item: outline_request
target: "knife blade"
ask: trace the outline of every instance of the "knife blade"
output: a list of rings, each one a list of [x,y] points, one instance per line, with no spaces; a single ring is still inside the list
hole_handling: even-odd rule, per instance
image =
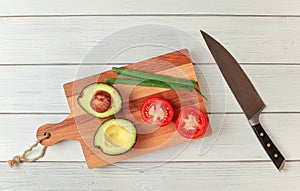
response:
[[[285,158],[278,149],[263,128],[259,121],[259,116],[262,111],[265,107],[265,105],[255,88],[247,76],[233,56],[217,41],[212,37],[203,31],[201,29],[201,33],[206,43],[222,74],[242,109],[254,131],[261,144],[276,167],[280,172],[283,168],[285,163]]]

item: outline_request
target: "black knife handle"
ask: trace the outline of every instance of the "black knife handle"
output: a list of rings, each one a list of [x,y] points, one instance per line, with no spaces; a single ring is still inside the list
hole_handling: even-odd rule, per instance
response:
[[[283,156],[272,141],[263,128],[260,123],[259,124],[252,126],[252,127],[255,132],[255,133],[260,141],[260,142],[271,159],[279,171],[281,171],[282,170],[284,166],[285,160],[284,156]]]

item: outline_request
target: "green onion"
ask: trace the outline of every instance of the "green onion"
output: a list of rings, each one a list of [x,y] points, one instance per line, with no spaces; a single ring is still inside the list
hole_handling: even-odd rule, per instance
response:
[[[143,79],[141,78],[137,78],[122,74],[123,73],[117,73],[118,78],[126,79],[133,80],[131,79],[142,81]],[[184,85],[179,85],[182,86],[186,86],[184,87],[189,89],[189,91],[193,89],[206,100],[208,100],[205,95],[202,94],[201,91],[200,91],[195,87]],[[155,80],[148,80],[149,83],[151,81],[153,83],[162,83],[161,81]],[[176,86],[179,84],[175,84],[171,83],[172,85],[173,86],[175,85]],[[151,87],[155,87],[157,86],[153,86]],[[170,84],[170,83],[166,83],[169,84]]]
[[[199,94],[206,100],[208,100],[205,95],[203,95],[201,91],[200,91],[196,88],[193,89]]]
[[[144,86],[153,87],[157,87],[170,89],[187,91],[190,92],[193,87],[191,86],[187,86],[169,83],[166,83],[161,81],[146,79],[147,80],[137,79],[131,79],[113,78],[105,78],[104,82],[110,84],[127,84]]]
[[[198,86],[198,84],[197,82],[193,80],[189,80],[180,78],[176,78],[168,76],[157,74],[150,73],[146,72],[142,72],[134,70],[123,68],[114,67],[113,66],[112,71],[123,74],[124,75],[133,77],[137,78],[153,80],[158,80],[162,82],[168,83],[172,83],[176,84],[192,86]]]
[[[126,84],[143,86],[152,87],[157,87],[169,89],[180,90],[184,91],[191,92],[192,90],[198,92],[196,93],[200,94],[206,101],[207,99],[199,90],[192,86],[183,85],[171,83],[162,82],[162,81],[146,79],[146,80],[141,79],[137,78],[130,78],[127,76],[123,75],[121,76],[125,78],[105,78],[104,81],[105,83],[112,84]]]

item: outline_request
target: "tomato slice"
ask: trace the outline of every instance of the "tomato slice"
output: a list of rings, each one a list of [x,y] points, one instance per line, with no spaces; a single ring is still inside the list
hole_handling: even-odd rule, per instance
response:
[[[148,123],[153,124],[160,126],[165,126],[169,124],[173,118],[174,114],[174,110],[171,104],[167,101],[161,98],[157,97],[150,97],[152,98],[148,98],[143,104],[140,111],[141,111],[141,114],[144,121]]]
[[[185,108],[181,110],[178,117],[176,121],[176,128],[177,130],[183,137],[191,139],[195,139],[201,136],[205,133],[208,124],[208,120],[204,112],[194,107],[185,107]]]

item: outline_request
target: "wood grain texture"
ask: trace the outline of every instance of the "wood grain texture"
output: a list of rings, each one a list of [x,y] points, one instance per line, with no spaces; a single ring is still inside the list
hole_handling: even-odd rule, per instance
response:
[[[0,41],[3,46],[0,46],[0,64],[78,64],[82,62],[89,51],[95,44],[112,33],[117,32],[128,27],[146,24],[154,24],[171,26],[178,29],[182,29],[204,45],[199,30],[201,29],[207,32],[216,38],[230,50],[239,62],[244,63],[279,63],[300,64],[300,58],[299,56],[300,42],[299,34],[300,30],[300,17],[244,17],[200,16],[182,17],[178,16],[162,17],[156,16],[150,17],[134,16],[130,17],[114,16],[108,16],[100,17],[66,17],[62,18],[54,17],[30,18],[0,18]],[[112,60],[110,62],[125,63],[134,63],[143,59],[170,52],[167,47],[163,47],[158,43],[153,45],[141,45],[130,49]],[[164,31],[158,30],[150,34],[153,39],[160,40],[163,36],[164,41],[168,41],[172,44],[180,43],[184,49],[192,45],[187,43],[189,39],[185,39],[178,37],[174,38],[173,34],[164,34]],[[214,62],[209,54],[201,54],[190,49],[192,61],[198,63]],[[126,39],[130,39],[136,35],[133,30],[133,33],[119,34],[119,38],[113,40],[123,39],[122,42],[127,43]],[[107,52],[102,55],[100,51],[99,58],[95,62],[98,64],[107,62],[105,58]],[[111,42],[102,41],[101,45],[105,46],[109,46]],[[145,32],[145,37],[149,37],[149,33]]]
[[[218,190],[300,190],[300,167],[299,162],[287,162],[285,173],[280,173],[272,168],[272,162],[194,162],[168,163],[147,169],[143,166],[148,163],[136,163],[130,164],[126,163],[127,168],[123,168],[116,166],[109,166],[91,170],[86,168],[84,163],[76,163],[68,162],[58,163],[38,162],[34,164],[24,164],[23,168],[19,168],[12,170],[7,167],[5,163],[0,163],[1,174],[0,179],[0,190],[30,190],[33,188],[37,190],[45,190],[49,189],[54,190],[164,190]]]
[[[58,123],[52,124],[47,124],[43,125],[38,129],[37,134],[37,138],[41,137],[46,133],[50,133],[50,138],[43,141],[42,143],[46,146],[52,146],[62,141],[67,140],[72,140],[81,141],[81,137],[76,125],[76,122],[74,118],[73,114],[70,114],[62,121]]]
[[[109,70],[113,65],[104,66],[100,65],[92,66],[1,66],[0,71],[0,87],[1,91],[0,98],[1,105],[0,109],[0,113],[70,113],[70,111],[63,91],[62,84],[98,73],[105,70]],[[299,82],[300,70],[300,66],[296,65],[244,65],[243,68],[253,83],[267,105],[265,112],[300,112],[300,86]],[[222,112],[241,112],[241,110],[229,89],[225,83],[221,74],[217,66],[213,65],[203,65],[195,66],[197,76],[204,93],[209,99],[206,103],[207,111],[215,113]],[[219,99],[220,103],[216,104]],[[221,82],[217,83],[219,79]]]
[[[0,190],[182,190],[183,186],[187,190],[300,190],[299,179],[299,121],[300,104],[299,69],[299,37],[300,27],[299,14],[300,2],[296,0],[252,1],[218,0],[206,1],[202,0],[180,1],[136,1],[118,0],[106,1],[103,7],[103,0],[79,1],[49,1],[29,0],[23,1],[0,1],[0,113],[0,161],[0,183]],[[227,88],[215,84],[211,87],[218,87],[219,91],[213,89],[209,92],[209,86],[201,84],[207,95],[216,95],[212,100],[221,100],[226,97],[226,108],[220,107],[211,111],[211,102],[205,104],[214,117],[223,117],[221,112],[226,112],[223,126],[217,139],[207,154],[199,155],[199,141],[193,142],[169,164],[150,170],[126,170],[128,169],[159,165],[169,157],[178,147],[172,148],[135,158],[120,164],[123,168],[111,166],[93,170],[87,169],[85,162],[70,162],[75,161],[85,161],[78,141],[65,141],[49,148],[43,162],[27,164],[12,170],[7,167],[6,160],[21,152],[35,141],[34,133],[38,127],[46,122],[56,123],[66,118],[69,111],[61,85],[76,78],[78,67],[91,47],[109,34],[126,27],[146,23],[167,24],[184,30],[200,39],[198,29],[204,29],[222,42],[241,63],[248,64],[243,66],[268,106],[262,116],[262,122],[270,135],[283,151],[288,160],[295,160],[287,163],[286,172],[282,174],[278,173],[261,148],[247,122],[236,102]],[[170,51],[159,47],[135,49],[114,60],[119,63],[131,63]],[[199,81],[203,82],[202,72],[209,77],[219,79],[218,70],[212,66],[200,66],[205,69],[198,74]],[[204,63],[213,61],[207,56],[199,56],[197,52],[191,52],[193,62]],[[86,66],[86,76],[104,71],[102,66]]]
[[[94,146],[94,136],[99,126],[108,119],[99,119],[87,114],[77,102],[80,92],[89,85],[95,83],[103,83],[105,78],[117,78],[116,73],[110,70],[96,75],[70,82],[64,85],[65,92],[67,97],[71,113],[65,120],[57,124],[47,124],[40,127],[37,132],[37,137],[41,137],[47,132],[51,134],[50,138],[40,142],[46,146],[51,146],[61,141],[71,139],[76,140],[80,142],[89,168],[94,168],[117,162],[138,156],[191,141],[182,137],[176,130],[174,121],[163,128],[156,128],[145,124],[142,119],[139,111],[142,104],[146,99],[154,96],[163,98],[170,101],[174,108],[175,112],[175,120],[181,108],[188,106],[193,106],[199,108],[203,111],[206,112],[202,97],[195,92],[187,92],[170,90],[162,88],[150,87],[144,87],[120,84],[122,85],[115,84],[114,86],[120,94],[123,100],[122,110],[114,116],[120,119],[127,119],[133,122],[137,129],[137,140],[133,148],[128,152],[124,154],[115,156],[106,155],[100,150]],[[125,66],[126,68],[139,71],[167,75],[184,79],[197,80],[196,74],[187,49],[177,51],[133,64]],[[205,136],[212,134],[209,127]]]
[[[202,0],[190,0],[188,4],[183,1],[177,0],[172,1],[168,0],[161,0],[157,2],[152,1],[126,0],[112,0],[108,2],[103,0],[90,0],[88,4],[83,0],[77,0],[76,2],[69,0],[65,0],[64,2],[57,0],[46,1],[32,0],[23,1],[13,0],[8,1],[0,1],[0,16],[12,16],[19,15],[25,16],[48,15],[116,15],[121,14],[130,15],[137,14],[146,15],[159,14],[163,15],[178,14],[213,14],[228,15],[269,15],[273,16],[278,15],[300,15],[299,1],[295,0],[273,0],[271,4],[268,0],[252,0],[254,1],[241,0],[237,1],[233,0],[225,0],[221,1],[217,0],[208,1]]]
[[[242,114],[210,114],[209,118],[225,118],[219,133],[216,126],[212,126],[213,132],[219,134],[214,142],[204,141],[200,140],[192,142],[185,148],[181,146],[177,146],[159,151],[146,155],[127,160],[131,162],[158,162],[170,160],[175,161],[255,161],[265,161],[269,159],[261,147],[247,121],[246,117]],[[55,114],[47,114],[41,115],[35,114],[31,115],[27,114],[19,114],[4,115],[0,115],[0,161],[5,161],[15,155],[20,153],[36,140],[34,133],[38,127],[46,122],[53,123],[58,123],[67,117],[67,115]],[[285,155],[288,160],[300,160],[300,150],[298,149],[300,142],[300,133],[299,129],[300,123],[300,114],[296,113],[265,113],[261,115],[261,120],[268,133]],[[85,161],[79,142],[75,141],[65,141],[49,148],[46,155],[41,161]],[[209,151],[201,154],[202,149],[210,147]],[[126,163],[122,166],[126,167]]]

